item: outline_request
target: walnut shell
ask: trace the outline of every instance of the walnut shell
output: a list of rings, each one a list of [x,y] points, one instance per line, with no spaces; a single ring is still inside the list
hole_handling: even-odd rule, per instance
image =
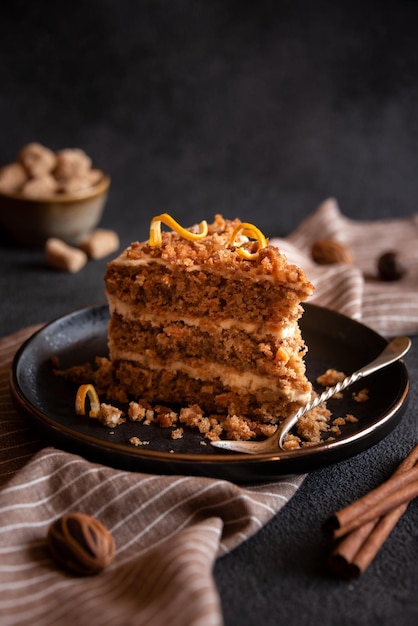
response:
[[[78,574],[87,575],[97,574],[111,563],[115,554],[115,544],[112,536],[103,524],[96,519],[88,515],[80,513],[70,513],[59,518],[50,526],[47,537],[47,542],[50,550],[55,559],[66,568]]]
[[[379,256],[377,260],[377,267],[379,278],[385,281],[396,281],[401,279],[408,272],[408,268],[401,256],[393,251],[387,251]]]
[[[343,243],[330,239],[325,239],[314,242],[311,248],[311,255],[314,261],[319,264],[324,265],[338,263],[353,264],[353,257],[349,248]]]

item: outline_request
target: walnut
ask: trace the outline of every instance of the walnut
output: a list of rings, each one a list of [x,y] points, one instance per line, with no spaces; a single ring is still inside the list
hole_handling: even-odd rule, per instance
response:
[[[311,249],[311,255],[314,261],[319,264],[324,265],[338,263],[353,264],[353,257],[349,248],[343,243],[330,239],[324,239],[314,242]]]
[[[80,513],[70,513],[60,517],[50,526],[47,537],[47,542],[50,550],[55,559],[63,566],[75,573],[85,575],[93,575],[99,573],[112,562],[115,552],[115,546],[113,538],[109,531],[96,519],[88,515]]]
[[[396,281],[401,279],[408,272],[408,268],[399,254],[393,251],[389,251],[382,254],[377,261],[377,267],[379,278],[385,281]]]

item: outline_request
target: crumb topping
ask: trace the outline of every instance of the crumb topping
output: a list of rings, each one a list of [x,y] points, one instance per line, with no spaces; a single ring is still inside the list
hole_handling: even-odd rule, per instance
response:
[[[207,235],[198,240],[195,233],[185,229],[183,230],[193,236],[191,240],[173,231],[161,233],[161,245],[150,245],[150,242],[134,242],[115,259],[109,263],[108,268],[112,266],[163,263],[174,271],[178,269],[215,271],[227,275],[232,271],[242,273],[243,277],[250,277],[256,280],[266,279],[287,285],[296,291],[301,300],[307,299],[313,292],[313,286],[307,278],[303,269],[287,262],[287,257],[275,246],[268,245],[268,241],[260,231],[250,224],[243,223],[238,219],[228,220],[217,214],[213,223],[209,225]],[[256,240],[250,240],[247,235],[254,237],[257,230],[260,234]]]

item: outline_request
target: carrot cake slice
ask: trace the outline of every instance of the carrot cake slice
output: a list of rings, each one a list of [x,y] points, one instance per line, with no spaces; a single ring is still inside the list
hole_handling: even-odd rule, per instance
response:
[[[108,341],[114,393],[119,401],[136,399],[153,403],[198,407],[206,414],[241,417],[253,422],[274,425],[309,401],[313,393],[312,385],[307,378],[304,359],[307,350],[298,323],[303,311],[301,304],[313,293],[313,287],[302,269],[289,263],[277,247],[269,245],[263,234],[254,225],[216,215],[213,224],[204,223],[184,229],[168,215],[164,214],[152,218],[149,241],[133,243],[108,265],[105,277],[106,293],[111,315],[108,331]],[[162,223],[172,229],[168,232],[162,228]]]

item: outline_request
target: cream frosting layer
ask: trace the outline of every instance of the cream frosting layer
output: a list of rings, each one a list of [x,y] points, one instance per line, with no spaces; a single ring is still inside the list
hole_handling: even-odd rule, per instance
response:
[[[180,372],[185,374],[191,378],[204,381],[219,379],[223,385],[238,393],[242,392],[246,394],[251,393],[257,396],[262,396],[263,401],[273,400],[279,396],[286,397],[287,401],[305,403],[310,400],[310,391],[300,390],[285,382],[282,378],[261,376],[251,372],[238,372],[234,369],[227,366],[207,361],[204,365],[198,366],[194,362],[193,367],[182,361],[173,361],[164,364],[164,369],[174,374]],[[133,351],[117,349],[110,340],[109,345],[111,360],[124,360],[133,362],[147,369],[154,370],[162,369],[160,364],[154,362],[150,359]]]
[[[167,311],[162,315],[142,313],[138,317],[137,307],[123,302],[113,294],[106,293],[111,315],[115,313],[128,320],[133,321],[137,320],[148,323],[156,327],[163,326],[169,323],[177,322],[181,322],[190,327],[198,327],[201,329],[213,328],[214,322],[204,318],[198,317],[184,316],[180,317]],[[269,334],[279,341],[295,336],[298,326],[296,321],[285,326],[272,323],[264,324],[262,328],[257,324],[250,322],[244,322],[235,318],[216,319],[216,327],[222,330],[229,330],[234,329],[245,332],[257,338],[262,338]]]

